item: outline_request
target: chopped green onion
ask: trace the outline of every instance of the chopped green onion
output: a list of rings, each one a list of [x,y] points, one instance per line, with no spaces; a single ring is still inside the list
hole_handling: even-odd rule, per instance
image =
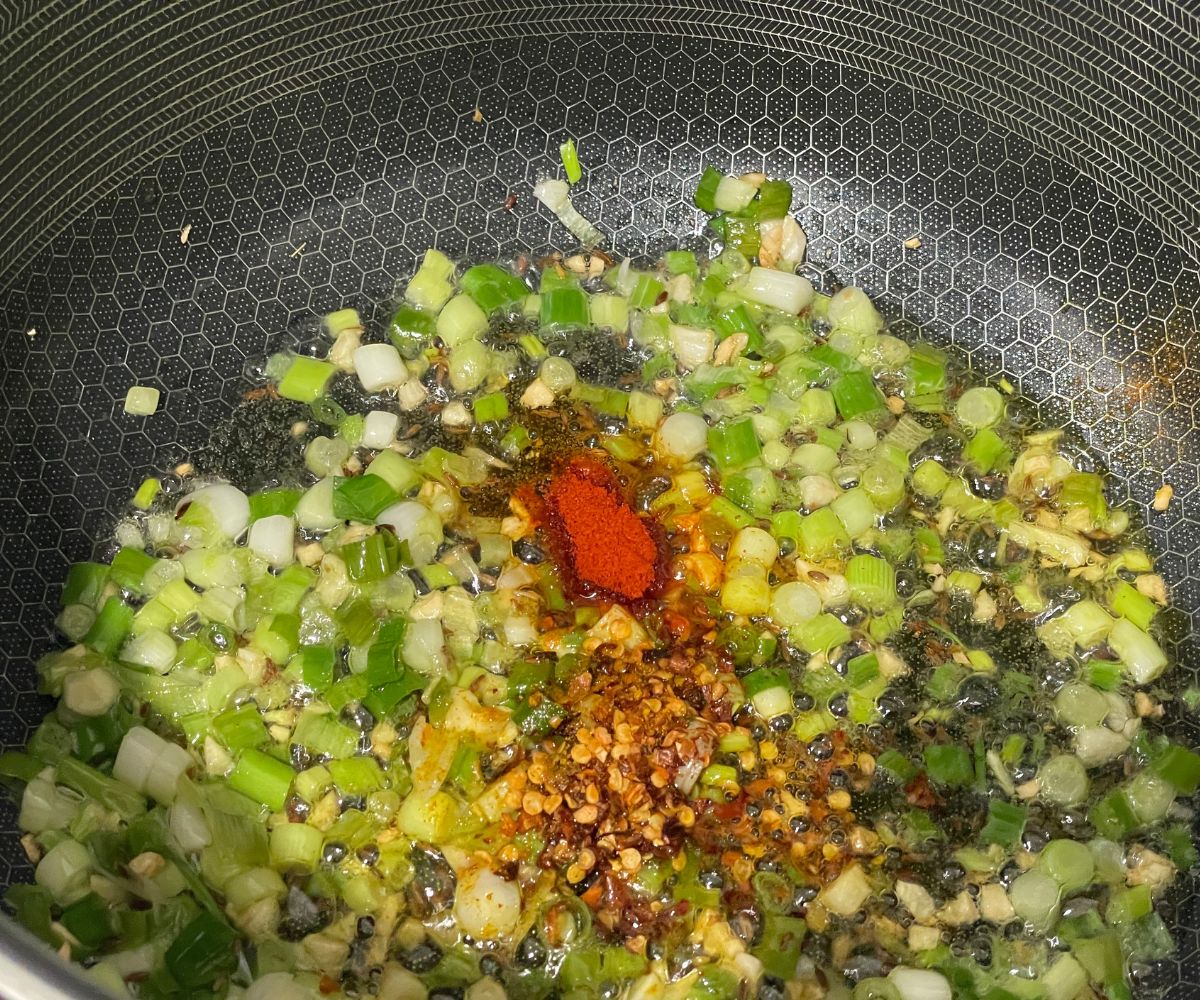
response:
[[[148,510],[161,491],[161,482],[158,478],[150,477],[142,482],[133,496],[131,502],[134,507],[140,510]]]
[[[797,546],[801,553],[808,558],[818,560],[830,558],[850,545],[850,538],[837,514],[833,508],[828,507],[817,510],[803,517],[800,522]]]
[[[476,398],[473,404],[474,417],[478,423],[485,423],[504,420],[509,416],[509,406],[507,398],[502,392],[492,392]]]
[[[838,411],[843,419],[848,420],[867,415],[876,414],[884,409],[883,397],[868,374],[861,371],[851,371],[845,373],[832,384],[831,389]]]
[[[336,401],[325,396],[320,396],[309,403],[309,407],[313,417],[316,421],[338,429],[348,418],[346,411]]]
[[[1100,524],[1104,521],[1107,511],[1107,505],[1104,495],[1104,484],[1101,476],[1094,473],[1072,472],[1063,480],[1058,499],[1059,506],[1068,510],[1077,508],[1087,510],[1094,524]]]
[[[351,645],[363,645],[375,631],[376,620],[370,604],[361,598],[350,598],[335,610],[334,617]]]
[[[543,328],[557,328],[584,327],[589,325],[589,306],[587,294],[576,286],[564,286],[545,291],[541,294],[540,323]]]
[[[951,481],[951,476],[940,463],[931,459],[925,459],[917,466],[912,475],[912,485],[917,492],[926,497],[940,497],[949,485]]]
[[[848,641],[852,634],[850,629],[839,619],[828,612],[815,617],[793,629],[791,637],[795,644],[810,654],[826,652]]]
[[[708,449],[716,465],[723,471],[741,468],[761,455],[761,447],[752,422],[748,417],[740,420],[720,423],[711,427],[708,432]]]
[[[971,753],[963,747],[945,744],[934,744],[924,748],[923,755],[927,771],[931,780],[941,784],[960,787],[972,784],[975,777],[975,769]]]
[[[1004,411],[1004,402],[999,392],[988,386],[976,386],[965,391],[956,403],[955,413],[960,423],[966,427],[977,431],[994,425],[1002,418]]]
[[[792,711],[790,681],[787,671],[781,668],[768,668],[764,667],[751,672],[742,678],[742,684],[746,694],[760,715],[769,719]]]
[[[227,748],[238,751],[262,746],[269,739],[257,706],[251,702],[215,716],[212,723],[216,735]]]
[[[756,221],[761,221],[782,219],[789,214],[793,197],[792,185],[788,181],[768,179],[759,186],[756,197],[742,212]]]
[[[869,555],[863,554],[852,557],[847,564],[845,575],[850,587],[851,596],[860,604],[870,610],[885,610],[896,602],[895,579],[895,571],[891,564],[882,559]]]
[[[1011,460],[1011,452],[1001,438],[990,428],[983,428],[977,432],[963,450],[963,458],[980,473],[987,474],[1006,467]]]
[[[341,547],[340,554],[347,567],[351,579],[360,582],[373,582],[384,579],[394,573],[400,564],[400,545],[392,531],[381,530],[373,534]]]
[[[1147,631],[1157,612],[1157,605],[1149,598],[1124,581],[1118,581],[1109,592],[1109,606],[1115,614],[1126,619],[1142,631]]]
[[[389,323],[388,330],[389,339],[404,358],[411,359],[416,358],[424,346],[432,340],[436,330],[436,316],[407,304],[401,304]]]
[[[202,911],[183,927],[164,955],[164,962],[174,981],[188,993],[210,985],[220,976],[228,974],[236,968],[238,951],[235,947],[238,935],[225,921],[207,911]]]
[[[465,294],[457,294],[447,303],[438,316],[436,323],[437,335],[447,347],[453,348],[479,338],[487,331],[489,323],[487,315],[484,311],[472,298]]]
[[[319,865],[325,837],[320,830],[305,823],[283,823],[272,830],[270,836],[270,857],[272,865],[283,872],[294,871],[306,872],[315,870]]]
[[[1181,795],[1192,795],[1200,786],[1200,755],[1181,746],[1171,745],[1151,766],[1154,772],[1169,782]]]
[[[256,749],[250,749],[243,753],[229,776],[229,783],[231,787],[276,812],[282,810],[295,776],[293,769],[287,764]]]
[[[73,565],[68,572],[60,600],[62,606],[81,604],[93,607],[97,604],[109,577],[109,565],[90,562],[81,562]]]
[[[318,645],[309,645],[302,647],[289,664],[288,670],[296,675],[303,685],[319,693],[323,692],[333,683],[333,669],[335,657],[334,649],[330,646]]]
[[[707,214],[712,214],[716,212],[715,195],[723,177],[722,173],[709,165],[704,170],[693,195],[693,201],[696,207]]]
[[[710,226],[719,235],[725,247],[750,257],[757,255],[760,249],[760,236],[757,224],[754,220],[733,215],[724,215],[711,220]]]
[[[355,521],[365,524],[373,524],[378,515],[398,500],[397,494],[388,482],[377,474],[367,473],[360,476],[349,478],[335,477],[333,491],[333,515],[340,520]]]
[[[1093,805],[1088,813],[1088,819],[1100,836],[1119,841],[1123,839],[1139,827],[1140,823],[1124,790],[1117,788],[1108,793]]]
[[[560,145],[560,156],[569,183],[573,185],[579,182],[582,176],[582,170],[575,143],[574,138],[570,138]]]
[[[647,310],[656,305],[659,297],[664,291],[664,285],[651,275],[643,273],[638,275],[628,299],[628,303],[631,308],[641,310]]]
[[[95,620],[83,639],[84,644],[99,653],[109,656],[115,656],[129,634],[134,624],[135,613],[133,609],[118,597],[111,597],[105,603],[97,615]]]
[[[903,754],[894,749],[888,749],[881,753],[876,760],[877,766],[885,770],[901,785],[906,784],[916,776],[919,770],[917,766]]]
[[[126,546],[121,548],[113,558],[110,567],[110,578],[121,587],[138,594],[142,594],[144,581],[148,570],[157,564],[158,560],[141,550]]]
[[[1019,843],[1026,821],[1027,811],[1025,807],[994,798],[988,802],[988,818],[980,834],[981,839],[984,843],[1012,847]]]
[[[1086,844],[1072,840],[1059,838],[1050,841],[1042,851],[1038,859],[1038,866],[1061,886],[1064,893],[1072,893],[1084,888],[1092,882],[1096,871],[1096,866],[1092,853]]]
[[[316,754],[323,755],[337,759],[351,755],[357,749],[358,739],[356,731],[333,716],[310,709],[301,713],[291,738],[292,742]],[[366,678],[361,678],[365,690]]]
[[[331,363],[306,356],[299,355],[294,357],[283,377],[279,380],[277,388],[280,395],[285,398],[304,403],[311,403],[323,394],[328,383],[338,369]]]
[[[521,279],[493,264],[480,264],[469,268],[459,280],[459,288],[475,302],[485,313],[489,315],[501,309],[508,309],[523,301],[529,293],[529,289]]]
[[[686,274],[694,276],[698,275],[698,267],[695,253],[691,251],[677,250],[665,252],[663,259],[667,272],[673,275]]]
[[[847,683],[853,689],[860,688],[873,681],[880,676],[878,657],[873,653],[867,653],[856,657],[850,660],[847,665]]]
[[[282,515],[290,516],[294,514],[301,495],[300,491],[292,489],[281,488],[263,491],[249,496],[250,512],[250,518],[252,522],[269,516]]]

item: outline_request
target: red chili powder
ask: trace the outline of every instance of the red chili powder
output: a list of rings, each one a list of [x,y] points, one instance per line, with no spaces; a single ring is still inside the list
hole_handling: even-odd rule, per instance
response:
[[[573,570],[578,580],[632,600],[643,597],[655,582],[658,549],[649,529],[621,496],[611,474],[602,464],[577,456],[548,485],[544,499],[547,508],[566,537]]]

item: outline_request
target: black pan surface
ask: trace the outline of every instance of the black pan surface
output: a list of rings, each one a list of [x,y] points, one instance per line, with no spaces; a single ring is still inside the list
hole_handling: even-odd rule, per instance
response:
[[[10,190],[0,213],[0,304],[7,326],[0,439],[0,638],[8,658],[0,701],[0,745],[19,746],[47,707],[33,691],[32,661],[54,644],[51,608],[67,567],[111,534],[114,513],[146,474],[171,467],[200,445],[246,389],[246,364],[313,336],[311,317],[350,303],[382,325],[394,287],[428,245],[475,259],[544,251],[568,239],[529,193],[538,174],[556,170],[558,142],[575,136],[587,175],[576,205],[603,227],[618,250],[639,255],[703,238],[689,195],[704,163],[792,178],[812,262],[826,279],[863,285],[899,327],[957,347],[981,376],[1009,375],[1049,423],[1069,422],[1143,511],[1160,483],[1172,483],[1177,499],[1166,513],[1147,513],[1149,533],[1182,609],[1199,610],[1200,369],[1193,350],[1200,290],[1195,222],[1200,214],[1195,134],[1184,134],[1196,101],[1176,85],[1192,66],[1175,41],[1124,53],[1142,75],[1106,71],[1116,30],[1192,21],[1171,4],[1117,10],[1098,1],[1065,12],[1043,4],[1023,15],[1077,34],[1073,56],[1036,37],[997,4],[968,24],[928,4],[882,5],[870,16],[848,5],[703,4],[638,14],[620,3],[553,19],[542,4],[469,20],[466,5],[385,5],[355,22],[347,4],[327,4],[327,20],[281,39],[264,62],[227,67],[223,105],[188,45],[206,45],[181,29],[177,62],[196,75],[201,95],[174,93],[171,118],[147,82],[141,108],[161,129],[136,128],[120,158],[96,145],[112,121],[80,120],[80,141],[41,163]],[[1191,884],[1171,903],[1180,956],[1145,974],[1175,998],[1200,997],[1200,907]],[[11,808],[0,815],[0,881],[28,878]],[[121,400],[134,382],[162,389],[161,410],[147,420],[124,415]],[[59,112],[29,123],[19,142],[53,141]],[[270,20],[262,5],[180,4],[189,19],[221,7]],[[285,41],[299,57],[290,80],[270,67]],[[1197,660],[1181,638],[1180,673],[1195,680]],[[29,95],[18,86],[0,106],[10,116]],[[114,106],[111,115],[137,121],[137,102]],[[1103,101],[1095,98],[1088,76],[1112,82]],[[281,5],[276,19],[300,18],[306,5]],[[69,16],[57,2],[28,17]],[[1182,717],[1174,722],[1196,742],[1195,725]],[[82,5],[144,11],[151,4]],[[1190,615],[1180,612],[1174,633],[1187,633]]]

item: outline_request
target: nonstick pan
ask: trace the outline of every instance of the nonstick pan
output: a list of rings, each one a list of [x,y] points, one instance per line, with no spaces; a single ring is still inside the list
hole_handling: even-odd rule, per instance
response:
[[[1193,355],[1200,290],[1200,13],[1170,0],[1024,0],[590,3],[497,2],[277,3],[270,0],[10,0],[0,5],[0,301],[6,323],[0,444],[0,633],[6,655],[0,744],[20,746],[48,706],[35,694],[32,661],[54,644],[51,608],[69,563],[92,554],[133,485],[204,444],[213,425],[240,397],[244,365],[312,335],[311,317],[350,303],[380,323],[395,283],[428,245],[473,258],[541,251],[566,239],[529,195],[537,174],[554,169],[559,140],[574,135],[589,172],[577,203],[622,252],[638,254],[698,238],[702,220],[686,198],[704,164],[789,177],[795,184],[812,262],[836,280],[864,285],[897,325],[959,349],[980,375],[1011,377],[1048,422],[1069,422],[1141,508],[1181,609],[1199,611],[1200,366]],[[17,1000],[95,995],[50,955],[4,920],[0,925],[0,993]],[[1197,886],[1185,882],[1168,903],[1179,957],[1143,971],[1147,984],[1174,998],[1200,997]],[[12,808],[0,815],[0,881],[28,879]],[[124,415],[121,400],[134,382],[162,389],[161,410],[149,419]],[[1184,684],[1196,678],[1186,613],[1170,626]],[[1150,512],[1147,502],[1164,481],[1176,490],[1167,512]],[[1195,743],[1194,724],[1179,717],[1179,731]]]

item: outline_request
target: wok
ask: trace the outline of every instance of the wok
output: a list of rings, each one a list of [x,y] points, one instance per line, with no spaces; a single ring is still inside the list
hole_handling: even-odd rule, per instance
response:
[[[1069,422],[1142,509],[1164,481],[1177,497],[1165,513],[1147,512],[1148,532],[1182,609],[1172,627],[1182,675],[1195,679],[1187,619],[1199,609],[1200,366],[1191,354],[1200,294],[1200,11],[1172,0],[842,0],[555,3],[532,1],[276,3],[271,0],[10,0],[0,6],[0,191],[0,300],[6,323],[0,439],[0,638],[6,653],[0,744],[18,747],[48,706],[35,694],[32,661],[54,644],[51,608],[69,562],[88,557],[141,477],[181,460],[240,396],[243,365],[312,334],[304,318],[352,303],[379,322],[394,284],[428,245],[476,258],[543,250],[566,237],[530,196],[531,181],[554,166],[561,137],[576,137],[589,177],[576,203],[627,253],[651,253],[669,236],[695,240],[702,220],[686,198],[704,163],[791,178],[814,263],[828,275],[864,286],[897,324],[959,348],[980,375],[1013,378],[1048,422]],[[5,920],[0,922],[0,992],[16,1000],[92,996],[71,971]],[[1145,972],[1173,998],[1200,997],[1196,886],[1184,884],[1169,903],[1180,956]],[[0,880],[30,877],[9,805],[0,818]],[[160,412],[147,419],[125,416],[120,401],[135,381],[162,389]],[[1175,720],[1194,744],[1192,723]]]

